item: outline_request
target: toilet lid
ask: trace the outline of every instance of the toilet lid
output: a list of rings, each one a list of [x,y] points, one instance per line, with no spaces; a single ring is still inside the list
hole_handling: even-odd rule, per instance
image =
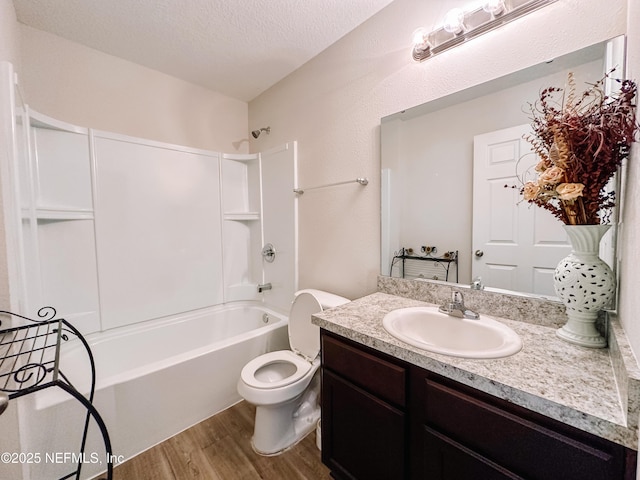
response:
[[[291,347],[293,351],[300,354],[309,360],[316,359],[320,349],[320,340],[319,327],[311,323],[311,315],[323,311],[322,307],[314,295],[310,293],[304,292],[296,296],[291,307],[289,318],[289,339]]]
[[[241,372],[241,379],[247,385],[255,388],[266,389],[273,389],[291,384],[297,381],[309,372],[312,365],[301,357],[290,350],[282,350],[263,354],[247,363]],[[266,370],[272,365],[276,370],[284,364],[285,370],[292,370],[291,374],[281,379],[276,375],[270,376]],[[264,375],[259,373],[262,368]]]

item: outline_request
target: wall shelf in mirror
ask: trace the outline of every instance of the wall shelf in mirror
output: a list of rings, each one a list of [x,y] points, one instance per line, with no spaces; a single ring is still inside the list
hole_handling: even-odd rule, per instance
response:
[[[403,248],[398,254],[394,256],[392,262],[390,270],[390,276],[394,276],[393,268],[398,265],[398,277],[411,279],[418,278],[444,281],[459,282],[458,265],[458,251],[449,251],[440,256],[429,255],[421,256],[409,253]]]

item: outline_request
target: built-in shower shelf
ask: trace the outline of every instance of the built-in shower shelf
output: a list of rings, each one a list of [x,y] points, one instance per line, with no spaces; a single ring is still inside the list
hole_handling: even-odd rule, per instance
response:
[[[41,220],[59,221],[68,220],[91,220],[94,218],[94,214],[92,210],[80,209],[54,208],[37,208],[34,212],[36,219]],[[23,218],[31,218],[31,213],[27,210],[23,208],[22,213]]]
[[[224,220],[243,221],[249,221],[260,220],[260,212],[230,212],[223,215]]]

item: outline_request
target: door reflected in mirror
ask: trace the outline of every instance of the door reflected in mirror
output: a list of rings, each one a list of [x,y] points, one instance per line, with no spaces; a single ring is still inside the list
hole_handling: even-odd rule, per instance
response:
[[[561,223],[547,210],[534,207],[520,198],[520,186],[537,162],[537,157],[525,137],[532,133],[529,123],[474,136],[473,142],[473,199],[472,248],[483,252],[482,256],[471,257],[471,278],[480,278],[493,287],[533,293],[539,295],[554,296],[553,275],[558,262],[572,251]]]
[[[622,73],[623,55],[611,55],[621,49],[611,48],[625,41],[621,38],[595,45],[507,76],[383,118],[381,124],[382,180],[382,243],[381,274],[397,277],[443,280],[469,284],[479,276],[485,286],[537,295],[554,296],[552,277],[556,264],[571,251],[562,224],[547,212],[522,201],[519,191],[523,174],[536,160],[523,136],[530,126],[530,106],[538,97],[542,89],[552,86],[564,86],[569,70],[574,73],[578,86],[597,82],[613,65]],[[615,228],[603,242],[601,257],[615,269]],[[441,262],[437,260],[450,252],[457,253],[457,262]],[[413,260],[428,257],[433,261]],[[404,253],[412,259],[399,258]]]

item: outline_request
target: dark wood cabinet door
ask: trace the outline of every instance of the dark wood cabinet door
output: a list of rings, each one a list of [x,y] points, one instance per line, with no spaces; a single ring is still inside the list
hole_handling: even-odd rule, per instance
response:
[[[404,413],[365,391],[327,370],[323,370],[322,397],[322,460],[332,471],[337,478],[365,480],[401,480],[407,478],[405,445],[406,417]]]
[[[422,455],[419,455],[423,473],[420,477],[425,480],[524,480],[523,478],[512,473],[460,444],[437,432],[425,427],[423,431]]]
[[[421,423],[422,427],[452,441],[509,472],[513,472],[529,480],[619,480],[625,478],[625,449],[621,446],[564,424],[431,373],[418,370],[413,383],[420,391],[416,398],[420,402],[414,405],[413,420]]]

